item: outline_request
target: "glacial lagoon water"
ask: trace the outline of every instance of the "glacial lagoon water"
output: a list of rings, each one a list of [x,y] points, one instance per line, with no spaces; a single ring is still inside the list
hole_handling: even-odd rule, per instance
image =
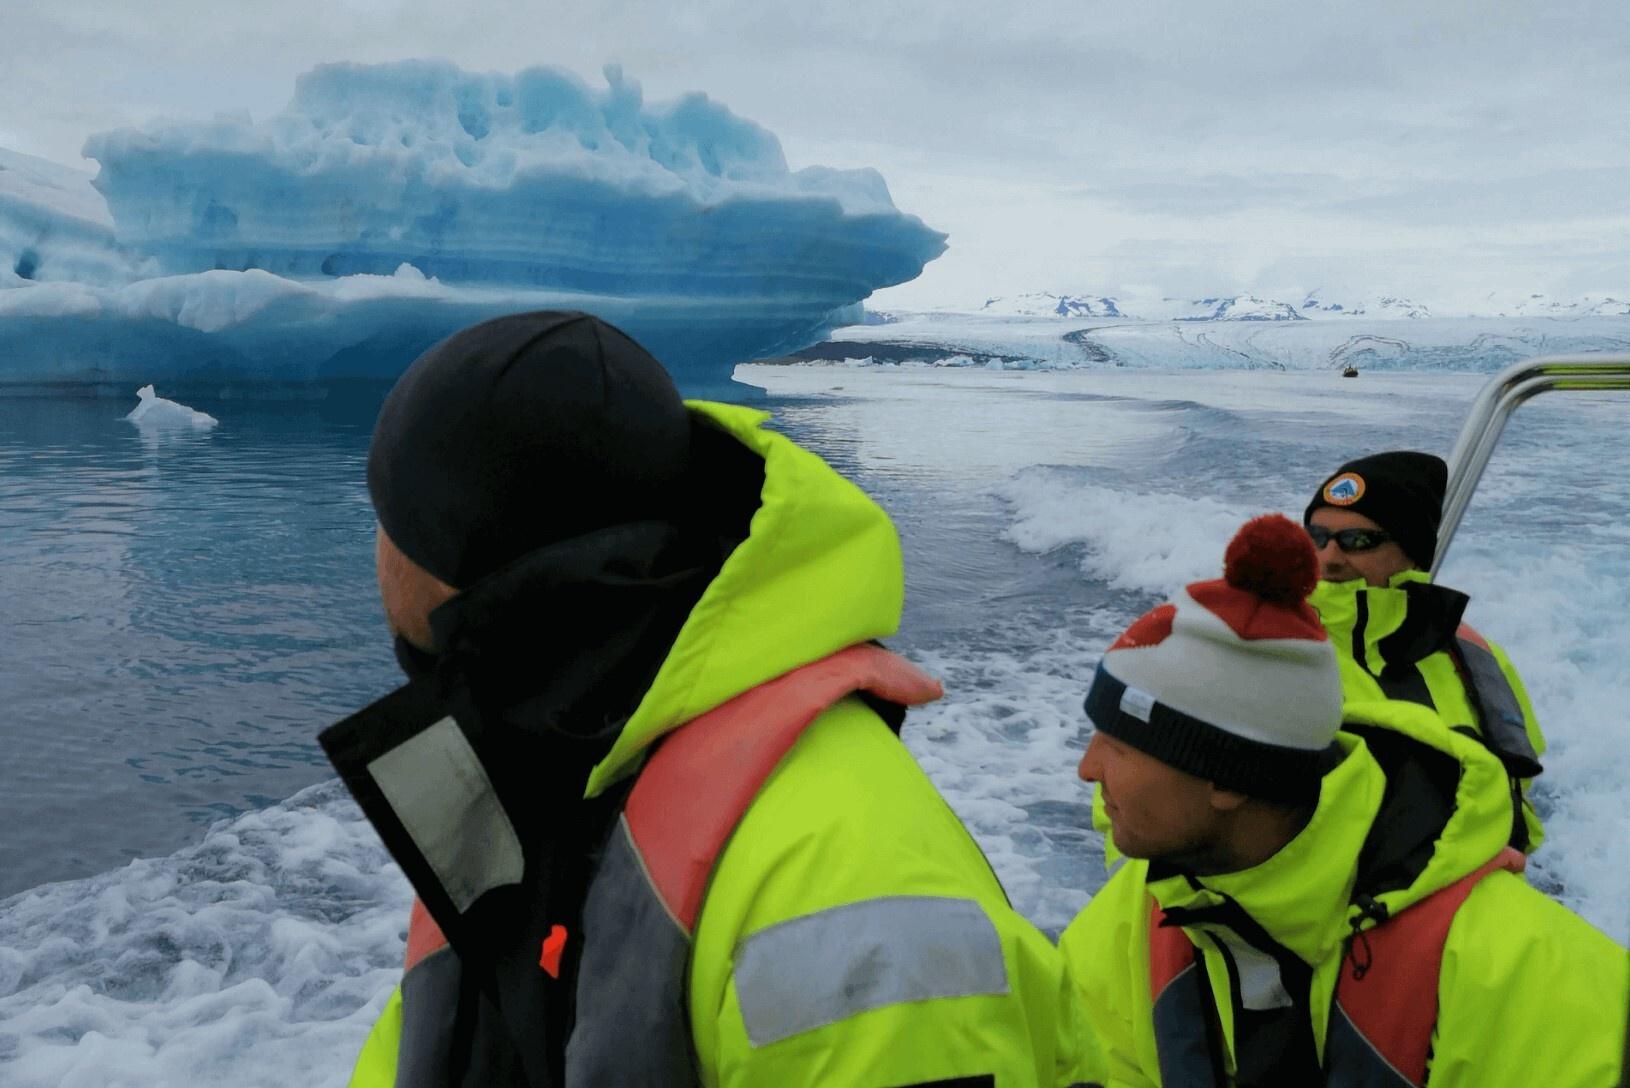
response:
[[[220,421],[214,429],[141,430],[122,419],[136,399],[0,400],[0,695],[7,757],[0,772],[0,914],[0,1083],[25,1086],[184,1083],[337,1085],[399,969],[406,887],[320,757],[317,730],[397,683],[374,594],[363,460],[379,387],[316,400],[192,402]],[[1087,827],[1087,791],[1073,774],[1086,734],[1079,703],[1099,653],[1129,620],[1187,580],[1214,575],[1231,529],[1263,509],[1298,510],[1324,470],[1345,455],[1406,444],[1445,452],[1481,379],[1474,375],[1398,374],[1345,383],[1329,373],[1001,373],[884,367],[748,367],[781,428],[824,455],[880,499],[899,523],[909,571],[906,625],[894,644],[946,678],[948,698],[911,716],[904,737],[986,849],[1019,908],[1055,932],[1102,881],[1101,847]],[[1555,399],[1519,412],[1452,554],[1444,579],[1474,595],[1469,619],[1507,645],[1526,678],[1553,747],[1536,796],[1552,832],[1532,875],[1614,936],[1630,935],[1630,683],[1619,663],[1630,640],[1629,405],[1601,398]]]
[[[0,597],[7,650],[0,658],[0,700],[6,708],[6,758],[0,783],[0,894],[105,870],[139,856],[168,852],[200,835],[212,821],[281,800],[327,774],[313,729],[391,682],[394,669],[370,583],[371,519],[361,471],[378,394],[350,397],[343,404],[291,401],[211,404],[210,412],[231,422],[210,430],[139,428],[122,417],[136,402],[132,399],[0,399]]]

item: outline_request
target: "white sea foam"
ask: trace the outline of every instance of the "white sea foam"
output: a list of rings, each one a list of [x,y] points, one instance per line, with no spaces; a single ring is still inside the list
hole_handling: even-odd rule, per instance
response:
[[[1630,492],[1630,405],[1627,398],[1550,397],[1521,410],[1479,489],[1467,525],[1450,552],[1442,579],[1473,594],[1468,619],[1483,633],[1503,644],[1520,670],[1551,748],[1543,759],[1546,770],[1533,787],[1549,834],[1535,858],[1535,880],[1556,890],[1562,900],[1621,941],[1630,935],[1630,674],[1623,668],[1624,649],[1630,645],[1630,529],[1622,517]]]
[[[945,682],[947,693],[942,701],[913,711],[903,734],[911,751],[979,841],[1016,907],[1036,924],[1056,934],[1104,881],[1101,838],[1090,829],[1090,795],[1073,773],[1084,744],[1083,692],[1103,645],[1113,637],[1121,616],[1111,609],[1076,615],[1068,628],[1049,629],[1036,614],[998,618],[985,645],[939,645],[912,654]]]
[[[0,903],[0,1080],[10,1088],[164,1088],[187,1084],[232,1084],[237,1088],[342,1085],[361,1041],[398,977],[409,897],[405,882],[337,781],[306,790],[282,804],[219,824],[198,844],[166,858],[140,861],[92,879],[39,887]]]
[[[1248,517],[1260,512],[1204,496],[1163,493],[1132,493],[1086,482],[1068,470],[1042,467],[1025,470],[996,491],[1013,506],[1015,517],[1004,537],[1026,552],[1047,552],[1070,546],[1081,546],[1080,570],[1114,587],[1163,595],[1188,582],[1220,576],[1222,554],[1231,536]]]

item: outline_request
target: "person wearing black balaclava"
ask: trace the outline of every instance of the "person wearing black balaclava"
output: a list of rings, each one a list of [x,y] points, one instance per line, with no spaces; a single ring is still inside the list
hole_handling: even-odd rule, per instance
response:
[[[1526,793],[1531,779],[1540,772],[1545,743],[1523,684],[1503,649],[1462,622],[1468,595],[1433,582],[1429,573],[1435,554],[1448,473],[1443,459],[1417,451],[1388,451],[1348,461],[1324,480],[1304,512],[1303,523],[1317,548],[1321,577],[1311,600],[1336,648],[1348,702],[1392,697],[1432,707],[1448,728],[1470,731],[1501,759],[1509,773],[1513,798],[1511,844],[1531,853],[1543,839],[1543,827]]]
[[[622,332],[586,314],[545,312],[506,317],[467,329],[428,351],[404,373],[382,408],[368,459],[381,595],[407,685],[323,733],[323,746],[416,891],[402,982],[364,1046],[353,1086],[1051,1083],[1058,1067],[1060,964],[1050,943],[1012,910],[979,850],[896,737],[906,707],[938,697],[939,683],[875,643],[897,628],[903,591],[898,540],[885,513],[822,461],[764,426],[762,412],[681,399],[661,366]]]

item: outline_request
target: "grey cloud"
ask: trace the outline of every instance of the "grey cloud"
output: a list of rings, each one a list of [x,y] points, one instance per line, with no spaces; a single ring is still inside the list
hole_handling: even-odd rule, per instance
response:
[[[565,66],[594,81],[602,62],[618,59],[655,101],[698,89],[778,133],[796,166],[837,151],[853,156],[832,166],[878,165],[896,193],[935,191],[933,223],[958,242],[930,276],[974,276],[1032,255],[1039,277],[1074,275],[1062,247],[998,252],[1004,232],[990,225],[1041,187],[1053,194],[1058,218],[1132,275],[1174,274],[1180,259],[1141,239],[1160,234],[1139,219],[1194,220],[1188,254],[1213,249],[1207,274],[1233,278],[1262,264],[1260,239],[1211,236],[1215,218],[1282,211],[1316,219],[1329,255],[1355,252],[1378,224],[1407,243],[1419,232],[1458,230],[1463,247],[1479,237],[1479,220],[1544,227],[1624,205],[1612,177],[1630,177],[1630,5],[1621,0],[1563,0],[1543,6],[1521,0],[1336,0],[1323,4],[1239,0],[1227,5],[1178,0],[1112,5],[1046,0],[1000,9],[983,0],[811,0],[791,6],[731,0],[676,4],[647,0],[493,0],[474,6],[424,0],[281,0],[275,5],[227,5],[214,0],[28,2],[8,5],[0,38],[0,118],[20,149],[72,162],[88,133],[160,114],[206,115],[222,110],[277,111],[288,99],[296,75],[318,61],[445,56],[468,68],[510,71],[537,63]],[[978,179],[959,202],[958,179]]]
[[[1076,190],[1083,197],[1098,199],[1132,211],[1151,214],[1176,215],[1195,213],[1227,214],[1250,210],[1284,211],[1317,206],[1334,194],[1343,191],[1347,183],[1335,175],[1315,173],[1272,173],[1238,174],[1209,173],[1205,174],[1164,174],[1118,175]]]
[[[1575,220],[1620,221],[1619,246],[1630,245],[1630,173],[1620,166],[1551,170],[1502,178],[1443,178],[1392,188],[1369,195],[1324,203],[1322,210],[1337,216],[1418,225],[1497,225],[1521,222],[1562,223]]]

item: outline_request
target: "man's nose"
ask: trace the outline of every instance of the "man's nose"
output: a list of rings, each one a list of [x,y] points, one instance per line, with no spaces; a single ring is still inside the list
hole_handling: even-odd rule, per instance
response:
[[[1103,746],[1099,735],[1095,733],[1091,738],[1078,768],[1078,776],[1084,781],[1096,783],[1102,781],[1102,750]]]

